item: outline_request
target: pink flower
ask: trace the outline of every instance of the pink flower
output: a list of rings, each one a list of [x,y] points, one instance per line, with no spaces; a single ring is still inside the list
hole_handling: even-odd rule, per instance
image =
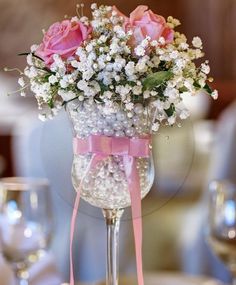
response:
[[[168,27],[166,21],[162,16],[155,14],[150,10],[148,10],[148,6],[140,5],[131,13],[129,18],[125,17],[116,7],[112,7],[119,15],[124,17],[124,25],[126,33],[127,31],[131,30],[133,33],[131,40],[131,45],[134,47],[141,43],[148,35],[152,40],[157,40],[162,36],[167,44],[172,42],[174,38],[174,31]]]
[[[67,59],[69,57],[74,55],[77,49],[83,42],[83,41],[87,39],[91,32],[92,28],[85,25],[79,21],[63,20],[65,21],[55,23],[51,26],[45,34],[42,42],[36,51],[36,55],[43,59],[46,65],[49,65],[53,63],[53,54],[59,54],[63,59]]]

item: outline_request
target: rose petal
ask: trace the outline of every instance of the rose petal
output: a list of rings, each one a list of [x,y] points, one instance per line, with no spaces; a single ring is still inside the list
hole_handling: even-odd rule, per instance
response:
[[[156,14],[155,13],[154,14],[152,10],[148,10],[148,13],[150,17],[151,21],[157,22],[163,25],[166,25],[166,21],[164,17]]]
[[[143,40],[144,40],[146,36],[146,31],[144,29],[143,30],[141,26],[137,27],[136,27],[133,32],[133,43],[136,45],[140,44],[142,41]]]
[[[83,24],[80,22],[79,24],[81,33],[82,35],[82,40],[86,40],[88,36],[92,31],[92,27],[90,26],[88,27]]]
[[[142,18],[145,11],[148,10],[148,6],[144,5],[139,5],[130,15],[130,24],[132,25],[134,21],[140,20]]]
[[[83,41],[87,39],[93,28],[85,26],[82,22],[78,21],[71,22],[70,20],[65,20],[60,23],[59,22],[55,23],[49,27],[48,31],[44,34],[43,42],[41,43],[36,51],[36,55],[37,55],[45,61],[46,65],[50,65],[53,61],[53,54],[59,54],[65,61],[69,57],[75,54],[76,49],[83,43]]]
[[[146,35],[150,36],[152,40],[158,40],[161,36],[164,30],[164,27],[158,23],[155,23],[153,22],[147,25],[146,26]]]
[[[124,28],[127,33],[129,30],[133,31],[133,36],[131,37],[130,44],[134,47],[138,45],[144,39],[148,36],[153,40],[158,40],[162,36],[165,38],[167,43],[173,42],[174,36],[174,31],[166,26],[167,24],[165,18],[159,15],[155,14],[145,5],[140,5],[131,13],[129,21],[125,22]]]
[[[166,43],[170,43],[173,42],[174,38],[174,33],[173,29],[172,29],[168,27],[166,27],[163,32],[162,35],[165,39]]]
[[[65,21],[62,21],[61,26],[61,30],[50,39],[51,44],[51,48],[52,48],[61,42],[62,40],[63,39],[67,37],[72,28],[71,25],[71,21],[67,20],[63,20]]]

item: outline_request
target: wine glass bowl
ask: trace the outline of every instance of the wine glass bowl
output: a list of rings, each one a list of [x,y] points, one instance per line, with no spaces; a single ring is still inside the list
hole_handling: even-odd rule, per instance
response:
[[[49,182],[45,179],[12,177],[10,178],[4,178],[0,180],[0,223],[2,239],[2,251],[5,258],[11,265],[16,275],[19,279],[19,284],[27,284],[29,276],[28,271],[29,267],[43,256],[49,244],[51,237],[52,223],[51,206],[49,192]]]
[[[125,173],[123,155],[109,155],[96,164],[93,168],[89,167],[93,154],[87,153],[81,155],[75,154],[72,167],[72,182],[76,191],[80,188],[81,198],[94,206],[105,209],[118,209],[125,208],[131,205],[130,194],[128,188],[128,182]],[[67,103],[66,107],[73,127],[74,136],[81,139],[84,139],[92,135],[100,135],[110,137],[143,138],[150,136],[150,115],[147,107],[146,114],[140,115],[140,109],[144,110],[142,106],[138,105],[138,112],[134,118],[128,118],[121,106],[117,105],[116,112],[108,114],[106,107],[89,101],[82,103],[77,99]],[[150,190],[154,180],[154,167],[152,155],[149,157],[135,157],[139,176],[141,192],[141,198],[144,198]]]
[[[122,156],[110,156],[98,163],[96,167],[88,171],[86,176],[85,174],[91,159],[91,155],[75,155],[72,168],[72,180],[74,188],[78,191],[83,176],[85,176],[81,187],[81,198],[94,206],[105,209],[120,209],[125,208],[131,205],[130,193],[128,187],[128,182],[125,173],[123,160]],[[144,198],[150,190],[154,179],[154,166],[152,156],[148,158],[137,158],[137,166],[140,179],[141,198]]]
[[[209,208],[209,215],[207,237],[209,244],[215,253],[222,261],[228,268],[234,277],[234,284],[236,284],[236,185],[235,185],[229,181],[212,181],[209,186],[210,193]]]

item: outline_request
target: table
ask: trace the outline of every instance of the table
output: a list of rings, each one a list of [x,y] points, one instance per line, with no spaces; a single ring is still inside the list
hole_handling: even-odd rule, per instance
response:
[[[190,276],[180,273],[166,273],[162,272],[160,273],[146,273],[145,276],[145,285],[227,285],[219,281],[208,277],[202,276]],[[124,277],[119,279],[119,285],[137,285],[137,282],[135,278],[131,277]],[[87,284],[83,283],[79,283],[76,285],[105,285],[105,281],[100,283],[93,283]],[[61,285],[68,285],[70,284],[65,283]]]

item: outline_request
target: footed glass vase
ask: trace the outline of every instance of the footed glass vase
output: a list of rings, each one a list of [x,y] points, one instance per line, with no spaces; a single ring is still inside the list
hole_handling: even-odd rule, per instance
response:
[[[135,106],[136,115],[132,118],[128,118],[126,114],[118,104],[114,110],[108,112],[106,107],[91,101],[80,102],[76,99],[66,104],[66,108],[73,126],[74,136],[74,156],[72,168],[72,182],[76,191],[80,191],[80,197],[92,205],[101,208],[107,225],[107,272],[106,285],[118,285],[118,280],[119,264],[118,260],[119,230],[120,220],[125,208],[131,206],[131,196],[130,189],[132,182],[129,178],[130,166],[132,163],[137,180],[136,182],[140,191],[141,199],[145,197],[150,190],[154,180],[154,166],[150,149],[148,114],[140,103]]]

